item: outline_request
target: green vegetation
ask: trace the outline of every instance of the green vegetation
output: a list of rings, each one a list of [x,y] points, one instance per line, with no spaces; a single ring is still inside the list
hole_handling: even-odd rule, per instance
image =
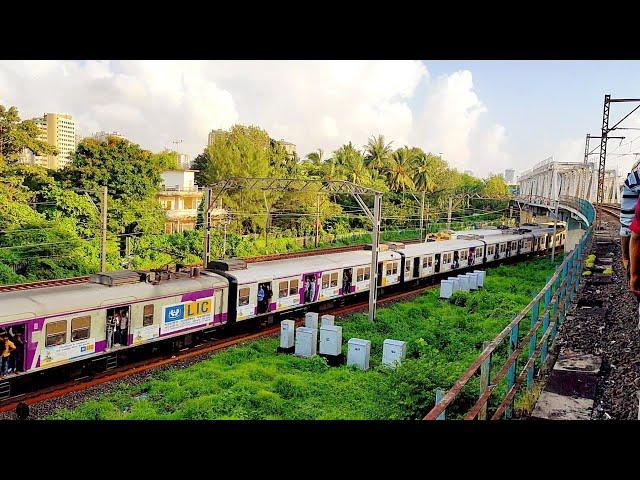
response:
[[[25,148],[38,155],[55,155],[55,148],[37,139],[39,128],[30,120],[21,121],[16,107],[6,108],[0,105],[0,284],[69,277],[96,272],[99,267],[100,235],[99,188],[108,186],[107,269],[137,268],[148,269],[175,263],[196,263],[200,261],[203,241],[201,204],[196,231],[168,235],[164,233],[165,214],[155,196],[161,188],[161,171],[177,167],[175,151],[152,153],[129,141],[112,137],[102,142],[86,139],[78,144],[70,165],[57,172],[19,162]],[[431,232],[446,228],[448,196],[464,193],[476,193],[506,198],[506,186],[500,176],[484,181],[451,169],[442,158],[415,147],[404,146],[394,147],[381,136],[371,137],[362,150],[349,143],[339,148],[326,158],[321,150],[308,154],[302,162],[296,155],[288,155],[283,146],[258,127],[237,125],[215,139],[194,161],[198,184],[202,185],[231,177],[278,177],[325,180],[348,180],[384,192],[382,230],[384,240],[404,240],[418,237],[421,202],[408,191],[424,191],[426,196],[424,216]],[[248,256],[293,251],[312,247],[317,217],[321,246],[369,242],[370,222],[351,197],[318,195],[313,191],[297,193],[270,191],[230,191],[221,197],[223,207],[231,214],[225,243],[222,223],[215,223],[211,235],[213,256]],[[476,199],[453,206],[451,228],[466,228],[504,221],[508,200],[491,201]]]
[[[345,354],[347,340],[354,337],[369,339],[372,343],[371,370],[363,372],[351,367],[329,367],[321,357],[303,359],[290,355],[275,354],[279,340],[272,338],[253,341],[226,350],[187,368],[165,371],[138,385],[119,385],[113,393],[102,398],[88,401],[73,410],[60,410],[51,417],[58,419],[419,419],[433,407],[436,388],[449,388],[477,357],[484,341],[494,338],[545,284],[555,267],[548,259],[538,259],[511,266],[502,266],[488,270],[484,290],[457,294],[452,302],[438,299],[438,289],[431,290],[413,300],[379,309],[377,322],[372,325],[364,314],[356,314],[341,321]],[[408,341],[407,359],[394,371],[380,366],[383,340],[388,337]],[[478,381],[476,377],[464,390],[458,401],[447,412],[448,419],[456,417],[471,406],[477,397]],[[506,358],[506,349],[501,347],[493,355],[497,371]],[[528,321],[522,321],[520,337],[528,331]],[[497,390],[497,396],[505,392],[503,381]]]

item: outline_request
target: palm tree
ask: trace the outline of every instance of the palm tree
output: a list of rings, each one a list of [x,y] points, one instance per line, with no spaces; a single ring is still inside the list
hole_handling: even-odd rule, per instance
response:
[[[366,165],[377,170],[383,170],[392,155],[392,142],[386,143],[383,135],[378,135],[377,137],[371,136],[369,139],[367,144],[364,149],[365,151],[365,155]]]
[[[408,147],[404,147],[395,151],[388,162],[385,171],[386,171],[390,189],[396,191],[416,188],[412,178],[412,174],[414,167],[413,157]]]
[[[415,168],[413,178],[413,180],[417,190],[427,192],[432,192],[435,186],[431,173],[431,163],[428,155],[423,152],[420,152],[414,158]]]
[[[317,151],[313,152],[310,153],[306,155],[306,160],[317,166],[321,164],[323,160],[323,155],[324,153],[322,149],[318,149]]]

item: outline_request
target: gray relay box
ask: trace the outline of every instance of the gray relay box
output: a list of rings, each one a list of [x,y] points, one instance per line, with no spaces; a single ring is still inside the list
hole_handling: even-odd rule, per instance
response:
[[[353,338],[348,341],[348,346],[347,365],[357,365],[361,370],[369,370],[369,363],[371,342],[368,340]]]
[[[389,367],[394,368],[399,365],[406,355],[406,342],[392,339],[386,339],[383,343],[383,356],[382,361],[383,365]]]
[[[288,349],[294,347],[295,326],[295,322],[292,320],[284,320],[281,322],[280,343],[280,348],[284,349]]]
[[[295,355],[303,357],[310,357],[317,354],[317,340],[318,330],[313,328],[305,327],[298,327],[296,331],[295,340]]]
[[[322,326],[320,329],[320,354],[336,356],[341,354],[342,342],[342,327],[338,326]]]

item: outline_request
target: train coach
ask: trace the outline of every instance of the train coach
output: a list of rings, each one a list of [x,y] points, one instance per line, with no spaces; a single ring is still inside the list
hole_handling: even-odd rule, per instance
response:
[[[94,274],[87,283],[59,286],[53,286],[0,293],[0,329],[22,334],[24,341],[15,373],[0,379],[0,399],[29,386],[27,378],[54,371],[72,371],[82,375],[110,368],[144,350],[163,348],[169,345],[171,349],[181,348],[225,326],[264,324],[306,311],[321,311],[368,296],[372,273],[376,275],[381,294],[431,283],[448,274],[525,256],[546,253],[553,245],[553,228],[528,226],[520,229],[508,230],[458,232],[455,239],[406,245],[392,243],[392,249],[380,252],[376,271],[371,273],[371,253],[365,250],[317,255],[247,264],[237,259],[210,262],[207,269],[191,268],[185,272],[157,273],[125,271]],[[557,247],[564,246],[566,231],[561,227],[554,238]]]

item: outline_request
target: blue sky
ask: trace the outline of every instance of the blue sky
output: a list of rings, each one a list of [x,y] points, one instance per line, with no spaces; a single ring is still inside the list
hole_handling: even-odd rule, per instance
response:
[[[608,92],[614,98],[640,98],[640,61],[426,61],[425,64],[433,76],[448,75],[457,70],[470,70],[473,74],[474,89],[488,108],[482,121],[502,123],[507,129],[507,148],[514,157],[520,154],[530,158],[532,153],[542,158],[563,153],[556,147],[563,142],[581,138],[583,151],[585,134],[600,135],[604,95]],[[611,126],[638,104],[620,104],[612,105],[610,120]],[[609,166],[620,164],[620,169],[633,163],[633,156],[617,157],[612,154]],[[623,143],[634,139],[640,132],[629,130],[610,135],[627,136]],[[610,139],[610,151],[614,152],[621,141]],[[623,124],[638,126],[632,122],[639,117],[635,113]],[[640,151],[640,142],[632,142],[633,152]],[[600,140],[592,140],[592,150]],[[623,147],[617,152],[628,152],[629,148]]]
[[[87,135],[99,131],[118,131],[141,146],[155,151],[172,146],[173,140],[182,139],[181,152],[195,156],[204,149],[210,129],[227,128],[236,123],[260,125],[273,137],[295,143],[301,157],[319,147],[328,154],[349,140],[361,148],[371,135],[381,134],[395,146],[416,145],[435,153],[442,152],[449,163],[460,170],[471,169],[478,177],[513,167],[519,173],[551,155],[562,161],[582,161],[586,133],[600,134],[603,94],[610,93],[616,98],[640,96],[640,61],[397,61],[0,61],[0,104],[17,106],[24,119],[50,112],[72,113],[80,133]],[[634,162],[634,156],[617,157],[615,153],[640,150],[640,131],[621,132],[629,138],[621,149],[618,142],[611,140],[608,166],[626,169]],[[612,123],[634,107],[618,103],[612,107]],[[633,115],[625,126],[640,127],[640,115]]]

